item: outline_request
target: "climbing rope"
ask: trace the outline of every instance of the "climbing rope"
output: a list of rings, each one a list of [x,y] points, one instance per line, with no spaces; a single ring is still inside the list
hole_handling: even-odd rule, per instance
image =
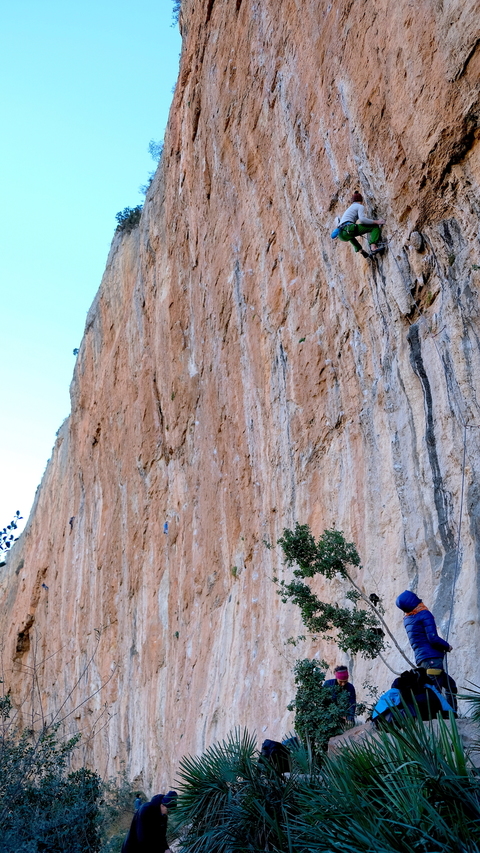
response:
[[[450,606],[445,639],[448,641],[452,621],[456,586],[460,565],[461,539],[465,487],[466,467],[467,429],[480,429],[480,424],[469,424],[463,413],[465,401],[455,380],[452,384],[452,390],[456,403],[457,411],[455,415],[463,428],[463,447],[461,477],[461,489],[458,528],[457,535],[454,572],[453,574]],[[442,363],[442,356],[436,338],[444,330],[445,326],[434,334],[416,299],[412,296],[412,300],[418,312],[418,319],[414,321],[407,316],[407,320],[410,326],[423,321],[427,326],[427,332],[433,341],[440,363]],[[394,253],[391,253],[401,278],[403,278],[399,265]],[[382,656],[380,656],[384,663],[393,671]],[[445,670],[448,675],[448,669],[445,661]]]
[[[467,433],[467,429],[480,429],[480,425],[470,424],[465,419],[462,411],[464,400],[459,393],[456,382],[452,384],[453,395],[456,399],[457,407],[457,418],[460,422],[463,428],[463,449],[460,504],[454,572],[452,584],[450,607],[445,639],[448,643],[454,605],[456,584],[457,582],[460,564],[461,534],[463,515],[466,463]],[[441,353],[436,338],[445,328],[445,325],[438,333],[434,334],[429,326],[425,317],[422,313],[419,304],[412,295],[413,302],[418,312],[419,317],[419,321],[424,321],[427,326],[427,332],[433,341],[440,363],[442,363]],[[401,272],[397,260],[393,254],[394,261],[400,274]],[[408,321],[411,327],[416,321],[411,320],[407,317]],[[447,662],[445,657],[445,670],[448,674]]]
[[[452,592],[450,610],[445,639],[448,642],[454,604],[455,590],[457,580],[460,561],[461,527],[462,527],[464,497],[465,476],[466,458],[467,430],[468,425],[465,422],[463,434],[463,453],[462,468],[461,491],[459,517],[456,551],[456,555],[454,573],[452,585]]]

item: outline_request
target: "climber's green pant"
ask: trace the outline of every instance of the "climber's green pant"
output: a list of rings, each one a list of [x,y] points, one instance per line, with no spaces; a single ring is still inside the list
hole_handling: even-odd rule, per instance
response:
[[[368,243],[370,244],[379,242],[381,238],[381,227],[377,225],[366,225],[351,223],[349,223],[341,228],[339,235],[339,239],[345,242],[351,242],[355,252],[361,251],[362,248],[360,244],[355,238],[368,233]]]

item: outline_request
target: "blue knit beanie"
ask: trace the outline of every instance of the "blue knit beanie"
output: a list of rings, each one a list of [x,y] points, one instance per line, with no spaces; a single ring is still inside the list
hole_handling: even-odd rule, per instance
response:
[[[406,613],[410,612],[414,609],[420,604],[422,600],[413,592],[409,590],[406,590],[397,597],[396,602],[396,606],[400,609]]]
[[[171,790],[166,794],[162,794],[156,795],[151,798],[150,803],[155,806],[159,805],[163,805],[168,808],[174,808],[177,803],[177,791]]]
[[[170,790],[163,798],[163,805],[168,808],[172,808],[176,807],[177,803],[177,798],[178,796],[176,791]]]

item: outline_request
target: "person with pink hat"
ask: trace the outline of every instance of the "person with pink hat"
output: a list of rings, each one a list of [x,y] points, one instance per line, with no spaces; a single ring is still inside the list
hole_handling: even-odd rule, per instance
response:
[[[347,666],[337,665],[334,670],[334,678],[325,681],[324,686],[331,688],[334,700],[340,695],[339,691],[346,691],[349,701],[349,710],[345,719],[349,722],[354,722],[355,718],[356,702],[356,693],[353,684],[349,682],[349,672]]]

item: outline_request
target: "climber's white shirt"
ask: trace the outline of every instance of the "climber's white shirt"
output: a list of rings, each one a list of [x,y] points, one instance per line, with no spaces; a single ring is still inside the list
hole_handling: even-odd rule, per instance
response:
[[[340,220],[340,224],[348,222],[354,223],[358,222],[363,225],[372,225],[376,224],[375,220],[370,219],[366,217],[364,206],[356,201],[347,209]]]

